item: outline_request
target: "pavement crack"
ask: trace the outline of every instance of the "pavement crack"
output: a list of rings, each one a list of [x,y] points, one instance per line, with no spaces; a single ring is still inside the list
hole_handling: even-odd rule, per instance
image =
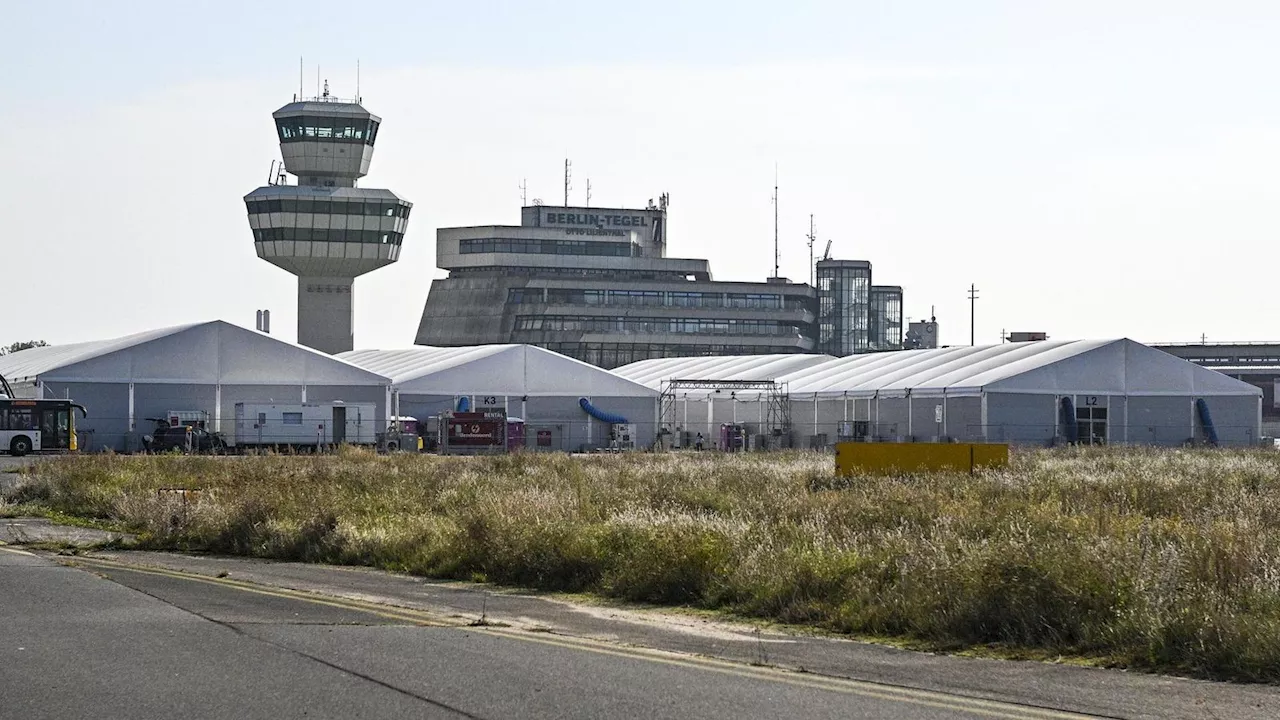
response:
[[[228,629],[243,637],[256,641],[360,679],[427,704],[472,720],[485,720],[480,716],[449,704],[392,684],[367,674],[347,668],[322,658],[273,641],[258,637],[229,624],[199,615],[204,619]]]
[[[446,703],[384,681],[372,676],[340,665],[322,658],[271,640],[256,636],[242,629],[237,625],[291,625],[308,624],[340,626],[344,623],[294,623],[284,622],[274,623],[262,622],[232,623],[220,620],[202,613],[176,604],[151,592],[122,583],[107,575],[103,575],[107,580],[156,600],[168,606],[223,628],[243,638],[272,647],[298,657],[306,659],[344,674],[360,679],[396,693],[471,720],[486,720],[482,717]]]

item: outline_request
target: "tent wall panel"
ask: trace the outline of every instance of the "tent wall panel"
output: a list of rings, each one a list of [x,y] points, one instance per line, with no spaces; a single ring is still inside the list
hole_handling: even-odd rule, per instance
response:
[[[983,442],[985,438],[985,430],[982,426],[982,397],[967,396],[946,399],[945,410],[945,421],[944,434],[954,440],[962,442]]]
[[[101,383],[51,382],[45,384],[45,398],[70,398],[85,407],[88,413],[85,419],[77,418],[76,423],[82,452],[94,452],[109,450],[121,452],[132,449],[127,445],[130,432],[128,417],[128,383]]]
[[[908,400],[904,397],[880,397],[873,400],[873,410],[875,419],[873,423],[874,435],[883,441],[902,441],[908,436]]]
[[[1058,415],[1058,396],[1048,394],[1001,393],[988,393],[987,398],[986,440],[992,442],[1004,442],[1049,445],[1054,442]]]
[[[1128,401],[1128,427],[1130,443],[1170,446],[1182,445],[1196,436],[1196,429],[1193,398],[1172,396],[1168,397],[1130,397]]]
[[[506,402],[508,415],[521,418],[526,423],[526,444],[532,447],[536,441],[535,431],[539,427],[552,431],[555,439],[554,449],[570,451],[603,447],[608,444],[610,426],[587,415],[579,405],[579,395],[557,397],[531,396],[522,403],[520,396],[498,396],[498,403]],[[651,398],[619,397],[592,397],[592,404],[605,411],[621,415],[636,425],[636,447],[648,447],[653,443],[655,428],[655,400]],[[415,417],[422,421],[455,407],[455,396],[403,394],[399,398],[400,414]],[[591,424],[589,443],[587,426]]]
[[[213,385],[163,384],[135,383],[134,391],[135,415],[135,428],[142,433],[149,433],[156,426],[149,418],[165,421],[167,411],[171,410],[184,411],[188,410],[208,412],[211,424],[214,416],[215,390]]]
[[[937,414],[943,403],[943,397],[912,397],[911,402],[911,435],[918,441],[937,441],[944,435],[942,423],[937,420]]]
[[[840,424],[845,418],[845,406],[843,397],[820,397],[818,403],[818,419],[817,434],[826,434],[826,442],[828,446],[833,445],[839,438]]]
[[[1218,436],[1220,444],[1224,446],[1247,446],[1258,443],[1258,403],[1256,399],[1236,397],[1212,397],[1206,399]],[[1202,430],[1198,436],[1204,438]]]

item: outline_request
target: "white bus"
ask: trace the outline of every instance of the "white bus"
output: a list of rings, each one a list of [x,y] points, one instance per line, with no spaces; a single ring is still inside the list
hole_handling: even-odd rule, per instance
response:
[[[67,400],[12,399],[6,396],[0,396],[0,451],[16,456],[22,456],[32,452],[51,451],[78,451],[78,443],[75,427],[75,411],[79,411],[82,417],[87,415],[84,407]]]

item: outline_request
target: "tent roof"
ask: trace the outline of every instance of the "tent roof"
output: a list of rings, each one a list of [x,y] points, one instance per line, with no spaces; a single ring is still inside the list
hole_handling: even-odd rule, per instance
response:
[[[147,331],[112,339],[33,348],[0,356],[0,374],[11,382],[29,382],[52,370],[137,345],[192,328],[194,323]]]
[[[976,394],[984,391],[1032,393],[1086,393],[1128,395],[1260,395],[1259,388],[1128,339],[1047,341],[861,354],[840,358],[812,355],[790,356],[745,356],[640,361],[616,370],[617,374],[657,385],[670,378],[773,380],[786,383],[792,397],[814,394],[861,396],[876,394]]]
[[[830,356],[809,354],[774,354],[770,355],[659,358],[639,361],[617,368],[613,372],[619,376],[645,385],[659,391],[663,382],[671,379],[722,380],[776,380],[804,369],[834,359]]]
[[[321,352],[217,320],[153,330],[113,339],[29,349],[0,357],[0,372],[11,382],[57,381],[62,382],[132,382],[265,385],[339,385],[386,386],[389,379]]]
[[[1118,341],[1041,341],[984,346],[970,346],[857,355],[836,359],[810,369],[791,382],[792,393],[833,393],[842,394],[926,392],[978,392],[1002,381]]]
[[[389,377],[397,390],[403,394],[438,395],[450,396],[460,394],[598,397],[655,397],[656,391],[603,369],[536,346],[511,344],[455,347],[437,347],[423,346],[394,350],[359,350],[342,353],[339,357],[369,370]]]

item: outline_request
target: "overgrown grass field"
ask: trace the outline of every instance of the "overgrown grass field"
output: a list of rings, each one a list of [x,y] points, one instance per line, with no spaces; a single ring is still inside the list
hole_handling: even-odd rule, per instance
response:
[[[836,478],[828,455],[634,454],[592,457],[538,454],[466,459],[344,451],[337,456],[220,458],[83,456],[34,465],[4,497],[8,512],[53,512],[106,521],[136,532],[151,547],[372,566],[442,578],[470,579],[668,604],[680,604],[855,634],[899,638],[946,650],[995,646],[1002,652],[1088,657],[1119,665],[1246,681],[1280,682],[1280,455],[1266,451],[1084,449],[1017,452],[1009,470],[964,474]],[[174,487],[202,489],[184,506]]]

